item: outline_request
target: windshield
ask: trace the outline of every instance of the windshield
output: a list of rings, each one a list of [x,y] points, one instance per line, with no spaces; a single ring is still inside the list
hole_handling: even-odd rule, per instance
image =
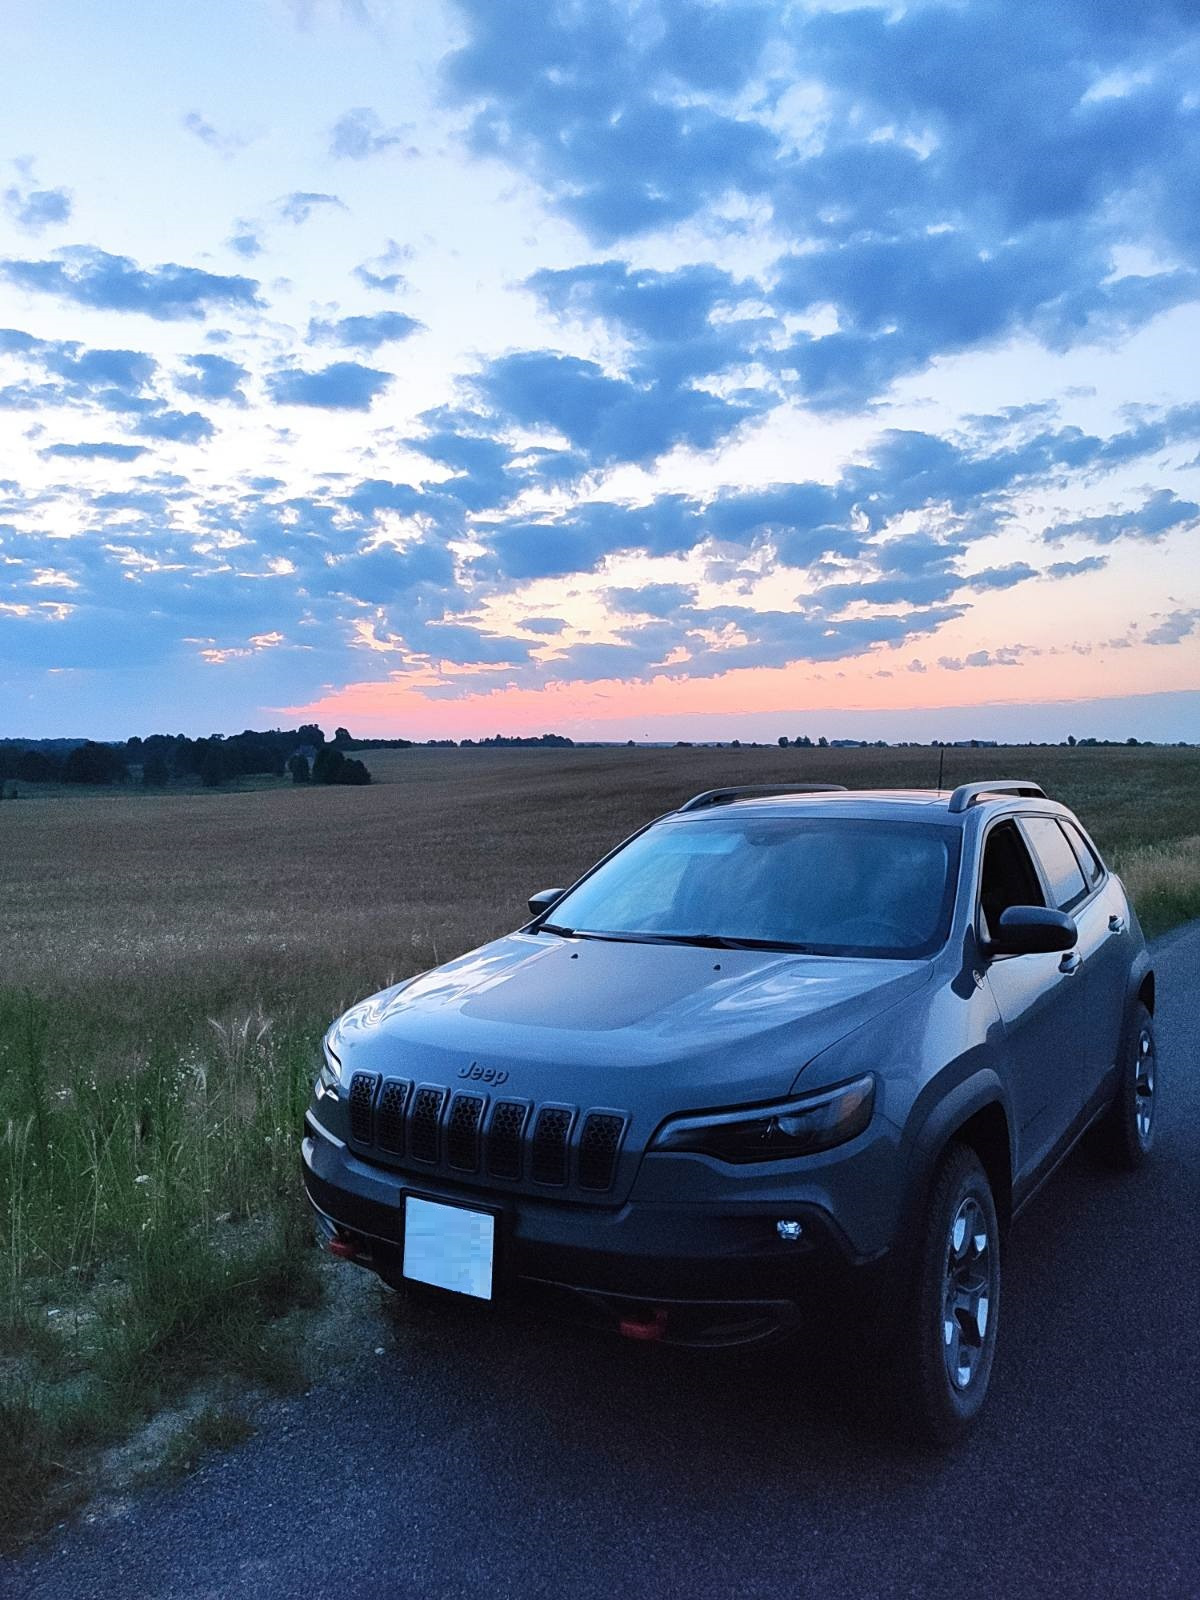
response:
[[[554,905],[544,929],[602,937],[792,949],[822,954],[918,958],[933,953],[945,940],[952,906],[959,837],[957,829],[918,824],[816,818],[729,816],[661,822],[639,835]]]

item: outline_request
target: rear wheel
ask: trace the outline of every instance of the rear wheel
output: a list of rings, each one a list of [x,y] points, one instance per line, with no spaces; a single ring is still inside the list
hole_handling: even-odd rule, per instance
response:
[[[1118,1087],[1111,1106],[1098,1126],[1099,1148],[1110,1164],[1126,1170],[1136,1169],[1146,1161],[1152,1146],[1156,1127],[1159,1074],[1153,1017],[1145,1005],[1139,1001],[1130,1011],[1122,1038]]]
[[[898,1328],[897,1359],[902,1415],[905,1425],[927,1443],[949,1445],[970,1429],[986,1398],[996,1346],[1000,1288],[999,1231],[996,1211],[989,1180],[974,1150],[957,1143],[947,1151],[934,1179],[917,1245],[906,1310]]]

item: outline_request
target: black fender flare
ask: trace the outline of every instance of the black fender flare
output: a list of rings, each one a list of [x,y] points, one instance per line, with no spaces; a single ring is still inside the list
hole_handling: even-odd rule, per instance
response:
[[[897,1229],[898,1256],[915,1238],[930,1186],[942,1155],[958,1133],[975,1115],[994,1106],[1005,1125],[1007,1150],[1003,1153],[1004,1173],[989,1172],[1003,1227],[1010,1209],[1015,1166],[1014,1127],[1010,1103],[997,1070],[983,1064],[948,1090],[940,1089],[936,1079],[929,1087],[930,1102],[923,1108],[920,1096],[902,1141],[903,1159],[908,1178]]]

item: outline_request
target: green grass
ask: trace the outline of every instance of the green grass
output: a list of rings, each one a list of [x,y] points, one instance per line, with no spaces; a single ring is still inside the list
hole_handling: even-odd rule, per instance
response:
[[[124,1075],[99,1077],[86,1058],[50,1077],[56,1026],[70,1022],[46,1000],[29,992],[0,994],[0,1318],[7,1335],[0,1371],[0,1481],[23,1486],[4,1522],[11,1540],[81,1492],[86,1479],[81,1452],[117,1438],[200,1379],[235,1374],[261,1387],[292,1388],[303,1379],[297,1352],[275,1325],[283,1313],[317,1295],[311,1231],[295,1180],[297,1135],[310,1086],[313,1030],[307,1026],[280,1029],[259,1012],[158,1037],[147,1058]]]
[[[258,1386],[288,1387],[301,1376],[291,1309],[313,1302],[318,1274],[297,1173],[300,1130],[323,1027],[358,996],[459,953],[521,922],[529,891],[569,880],[640,823],[703,788],[738,782],[831,781],[858,787],[932,786],[939,756],[931,750],[755,750],[368,751],[376,783],[364,790],[277,785],[239,792],[50,794],[0,806],[0,1251],[0,1479],[5,1485],[4,1537],[11,1542],[88,1493],[101,1447],[122,1440],[153,1414],[233,1375]],[[946,751],[945,785],[1003,775],[1033,778],[1076,809],[1129,886],[1149,935],[1200,914],[1200,750],[1132,748]],[[237,1428],[208,1419],[172,1458],[180,1469]]]

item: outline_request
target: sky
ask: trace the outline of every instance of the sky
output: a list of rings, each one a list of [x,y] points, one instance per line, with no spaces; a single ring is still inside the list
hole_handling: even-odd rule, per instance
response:
[[[1194,0],[972,0],[863,6],[833,0],[120,0],[10,0],[0,23],[0,736],[120,736],[319,723],[369,736],[465,737],[550,731],[600,739],[1200,737],[1200,14]]]

